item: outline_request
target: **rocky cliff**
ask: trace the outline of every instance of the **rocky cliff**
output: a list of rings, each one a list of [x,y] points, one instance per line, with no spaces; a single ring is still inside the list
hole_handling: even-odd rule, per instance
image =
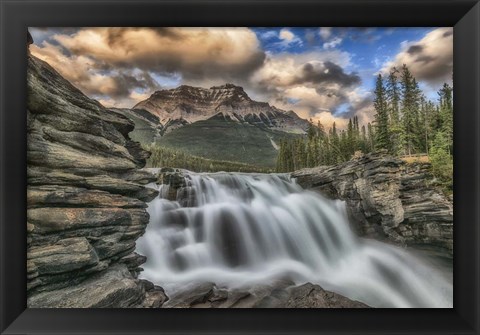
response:
[[[231,84],[226,84],[221,86],[215,86],[208,89],[183,85],[173,89],[156,91],[147,99],[137,104],[132,108],[146,110],[159,117],[167,132],[179,127],[182,123],[191,123],[208,119],[217,115],[239,122],[243,122],[276,130],[298,133],[305,133],[309,122],[300,118],[292,111],[287,112],[272,106],[265,102],[258,102],[251,99],[241,87]]]
[[[359,233],[363,235],[378,238],[386,238],[395,243],[403,245],[417,245],[445,249],[449,255],[453,255],[453,202],[435,186],[435,180],[431,174],[430,164],[422,163],[408,164],[399,159],[389,156],[382,152],[378,152],[357,157],[348,162],[334,166],[324,166],[296,171],[292,175],[302,187],[317,191],[330,198],[345,200],[349,215]]]
[[[153,307],[161,305],[166,298],[161,289],[148,282],[136,279],[145,257],[135,254],[135,240],[144,233],[149,217],[145,209],[146,203],[156,196],[157,192],[143,186],[153,179],[150,174],[140,170],[149,154],[129,138],[128,134],[134,127],[132,121],[123,116],[107,110],[96,101],[88,98],[63,78],[46,63],[29,54],[27,75],[28,89],[27,114],[27,159],[28,165],[27,210],[27,294],[29,307]]]

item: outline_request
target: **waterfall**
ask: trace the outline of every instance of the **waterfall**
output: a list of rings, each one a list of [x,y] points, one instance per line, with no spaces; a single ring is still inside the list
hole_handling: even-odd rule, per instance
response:
[[[141,276],[171,291],[185,284],[195,282],[212,282],[228,287],[235,287],[264,282],[278,278],[287,278],[298,284],[310,282],[354,300],[361,301],[373,307],[452,307],[453,292],[451,282],[437,269],[412,253],[397,247],[380,242],[357,237],[350,228],[343,202],[329,200],[314,192],[303,189],[287,175],[279,174],[206,173],[185,172],[187,186],[179,190],[176,202],[166,199],[169,185],[155,185],[160,191],[159,197],[149,203],[150,222],[144,236],[137,241],[137,252],[148,257]]]

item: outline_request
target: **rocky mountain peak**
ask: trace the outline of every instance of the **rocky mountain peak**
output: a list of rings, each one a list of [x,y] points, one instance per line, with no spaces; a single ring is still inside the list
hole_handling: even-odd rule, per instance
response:
[[[210,90],[215,91],[220,91],[229,92],[233,94],[239,94],[250,100],[249,96],[248,95],[244,90],[243,87],[235,85],[231,83],[226,83],[226,84],[218,86],[214,86],[210,87]]]
[[[252,101],[248,95],[244,90],[243,87],[228,83],[223,85],[210,87],[209,89],[205,88],[186,85],[181,85],[176,88],[156,91],[149,99],[155,98],[166,99],[171,99],[182,100],[180,99],[190,100],[194,103],[197,103],[201,100],[207,101],[209,100],[214,103],[221,104],[224,102],[233,100],[244,101]],[[141,108],[137,106],[142,103],[138,103],[134,108]]]
[[[287,112],[271,106],[266,102],[260,102],[252,100],[241,86],[229,83],[218,86],[213,86],[209,88],[195,87],[187,85],[182,85],[176,88],[157,91],[147,99],[137,104],[132,108],[145,110],[159,117],[161,123],[165,125],[180,120],[184,120],[189,123],[205,120],[217,115],[221,115],[231,120],[239,122],[246,122],[257,125],[272,128],[280,128],[285,131],[304,132],[307,127],[307,121],[300,118],[293,112]]]

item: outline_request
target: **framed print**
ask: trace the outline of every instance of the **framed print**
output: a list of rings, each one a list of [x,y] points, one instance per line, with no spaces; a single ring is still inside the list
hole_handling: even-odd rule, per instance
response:
[[[480,5],[475,1],[299,1],[175,1],[44,1],[28,2],[3,0],[2,5],[1,66],[2,80],[1,261],[1,333],[385,333],[478,333],[479,274],[478,167]]]

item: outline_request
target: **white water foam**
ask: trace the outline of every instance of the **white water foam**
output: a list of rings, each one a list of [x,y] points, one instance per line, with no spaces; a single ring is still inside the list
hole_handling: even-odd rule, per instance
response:
[[[452,307],[453,293],[452,284],[435,268],[406,250],[380,242],[358,238],[349,227],[343,203],[339,201],[330,201],[315,193],[303,189],[286,175],[271,174],[212,173],[204,174],[187,172],[186,177],[188,187],[177,202],[165,199],[169,185],[159,185],[160,195],[148,205],[150,221],[145,234],[137,242],[137,252],[148,257],[141,276],[172,292],[189,283],[212,282],[231,288],[257,283],[265,283],[272,279],[287,278],[298,284],[310,282],[355,300],[361,301],[373,307]]]

